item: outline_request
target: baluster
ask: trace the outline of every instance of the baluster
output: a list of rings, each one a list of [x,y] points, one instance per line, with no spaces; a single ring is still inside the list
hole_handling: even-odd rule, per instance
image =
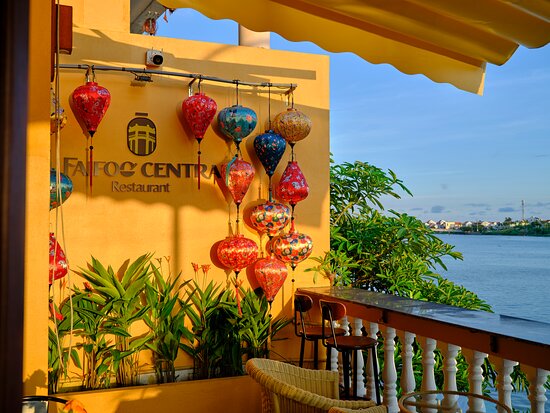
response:
[[[376,400],[374,373],[373,371],[371,358],[373,354],[369,351],[367,356],[365,372],[366,380],[366,391],[367,397],[371,400]],[[377,323],[370,322],[368,323],[367,334],[369,338],[377,339],[377,334],[379,330],[379,327]],[[380,363],[377,364],[380,366]]]
[[[416,386],[412,361],[414,355],[412,346],[415,338],[415,333],[400,331],[397,334],[401,343],[401,348],[402,368],[400,382],[401,389],[403,394],[409,393],[414,391]]]
[[[362,351],[356,351],[353,357],[357,357],[357,371],[354,371],[355,381],[357,388],[357,397],[364,397],[366,393],[365,381],[363,373],[364,367],[364,359]],[[354,318],[352,326],[354,327],[352,332],[354,336],[362,336],[362,330],[363,324],[361,318]]]
[[[345,336],[349,336],[350,335],[349,331],[350,325],[347,315],[340,319],[336,325],[337,326],[346,330]],[[344,360],[344,359],[339,353],[335,351],[336,355],[337,362],[338,364],[338,356],[342,362],[342,363],[339,364],[339,368],[338,369],[340,373],[340,383],[343,387],[344,386],[343,375],[343,363],[345,363],[349,362],[348,360]],[[352,394],[351,390],[350,389],[346,389],[346,390],[350,390],[350,394]],[[348,366],[348,369],[351,369],[351,366]],[[350,386],[352,385],[350,379]]]
[[[421,390],[424,391],[436,390],[435,376],[434,371],[435,358],[434,357],[434,351],[436,347],[437,341],[433,339],[425,337],[418,336],[417,340],[422,348],[422,362],[423,372],[422,377]]]
[[[460,347],[449,343],[440,343],[439,347],[442,353],[444,359],[443,363],[444,385],[444,391],[456,391],[457,389],[456,377],[457,369],[457,364],[456,360]],[[459,396],[455,395],[445,394],[442,403],[445,406],[452,406],[457,400]]]
[[[512,407],[511,396],[513,389],[511,376],[514,366],[518,364],[517,362],[500,358],[495,356],[491,356],[491,360],[495,366],[495,370],[497,374],[496,381],[496,388],[498,392],[498,400],[502,403],[511,408]],[[504,409],[499,407],[499,413],[504,413]]]
[[[531,413],[545,413],[545,403],[547,399],[545,395],[545,391],[544,384],[546,381],[550,372],[546,370],[522,365],[522,371],[524,371],[529,382],[529,398],[531,405]]]
[[[462,352],[468,365],[468,376],[470,392],[477,394],[482,395],[483,371],[481,367],[487,354],[467,349],[463,349]],[[470,398],[468,403],[469,409],[483,412],[485,411],[485,406],[482,399],[474,398]]]
[[[382,329],[382,333],[384,340],[384,366],[382,376],[384,385],[383,388],[383,399],[389,413],[397,413],[399,410],[397,399],[397,390],[396,392],[397,384],[397,373],[394,356],[395,350],[395,343],[396,331],[393,327],[384,326]]]

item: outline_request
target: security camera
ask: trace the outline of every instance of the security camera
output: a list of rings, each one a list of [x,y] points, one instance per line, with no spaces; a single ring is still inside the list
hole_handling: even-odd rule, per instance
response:
[[[146,53],[146,65],[149,66],[153,66],[157,67],[162,65],[164,60],[164,59],[162,51],[156,50],[148,50]]]

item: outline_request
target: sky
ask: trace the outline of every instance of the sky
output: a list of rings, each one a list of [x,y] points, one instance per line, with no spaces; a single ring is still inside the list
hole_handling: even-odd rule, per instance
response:
[[[438,84],[421,75],[407,76],[388,64],[374,65],[350,53],[329,53],[309,42],[290,42],[272,32],[270,48],[330,55],[330,90],[331,98],[330,129],[331,151],[336,163],[363,161],[385,170],[392,169],[412,193],[412,197],[404,193],[399,201],[389,198],[382,200],[386,208],[413,215],[422,220],[471,221],[502,221],[507,217],[517,220],[533,217],[550,220],[550,45],[539,49],[520,48],[504,66],[487,65],[484,96],[465,92],[447,84]],[[212,21],[191,9],[177,9],[166,21],[159,17],[157,36],[231,44],[238,44],[238,25],[230,20]]]

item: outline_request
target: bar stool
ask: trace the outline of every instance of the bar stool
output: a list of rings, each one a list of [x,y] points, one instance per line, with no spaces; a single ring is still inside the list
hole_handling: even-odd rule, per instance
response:
[[[377,340],[366,336],[346,336],[336,337],[333,321],[343,318],[346,314],[346,308],[342,303],[330,301],[320,300],[319,303],[321,307],[322,319],[322,343],[327,349],[327,369],[330,369],[330,349],[333,348],[342,354],[344,382],[344,396],[349,399],[350,371],[350,358],[353,356],[353,376],[357,378],[357,357],[353,355],[356,351],[370,350],[375,384],[376,400],[377,405],[381,403],[380,396],[377,355],[376,352]],[[357,383],[353,380],[353,397],[357,399]]]
[[[305,346],[305,342],[309,341],[313,342],[314,348],[314,369],[318,369],[318,341],[323,338],[322,331],[322,327],[320,322],[314,323],[312,325],[310,314],[309,312],[313,306],[313,301],[310,296],[296,292],[294,300],[295,322],[295,332],[296,336],[301,337],[300,356],[299,367],[303,367],[304,352]],[[334,328],[334,335],[339,336],[343,336],[346,334],[346,330],[342,328]],[[331,335],[327,332],[326,338]]]

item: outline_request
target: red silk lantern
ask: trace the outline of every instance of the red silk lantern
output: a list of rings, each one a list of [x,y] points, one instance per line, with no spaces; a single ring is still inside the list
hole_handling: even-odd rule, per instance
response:
[[[288,271],[285,264],[278,259],[272,256],[261,259],[255,262],[254,271],[256,278],[266,297],[267,301],[271,304],[279,290],[283,285],[288,275]]]
[[[246,238],[241,234],[230,236],[220,242],[217,248],[217,256],[220,262],[227,268],[234,271],[235,275],[235,284],[237,303],[240,315],[241,311],[239,293],[239,285],[238,276],[240,271],[250,265],[257,259],[258,251],[258,246],[253,240]]]
[[[306,198],[309,193],[309,187],[303,174],[296,161],[289,161],[289,162],[282,175],[277,188],[277,194],[278,198],[290,204],[293,212],[296,204]]]
[[[50,233],[49,238],[49,284],[51,285],[53,281],[62,278],[67,274],[68,270],[68,266],[66,261],[66,257],[63,251],[60,246],[57,242],[55,237],[53,233]]]
[[[186,122],[192,131],[199,145],[198,152],[197,172],[198,178],[198,189],[200,189],[201,164],[200,157],[201,153],[200,146],[202,140],[217,111],[217,104],[213,99],[199,92],[185,99],[182,104],[182,112]]]
[[[237,274],[243,269],[254,262],[257,258],[258,250],[258,246],[253,240],[246,238],[241,234],[236,234],[238,235],[229,236],[218,245],[217,252],[218,260],[227,268],[234,271]]]
[[[251,224],[258,232],[267,234],[270,238],[279,234],[290,221],[290,209],[284,204],[269,201],[265,203],[255,206],[250,212],[250,220]]]
[[[311,237],[306,234],[297,232],[294,227],[294,223],[292,222],[290,232],[281,236],[274,238],[270,244],[270,249],[278,259],[285,263],[289,264],[294,271],[297,265],[297,264],[308,258],[312,252],[313,244]]]
[[[86,130],[90,137],[89,171],[88,172],[90,180],[90,191],[92,187],[93,171],[93,144],[92,139],[110,104],[111,96],[108,90],[95,82],[95,76],[93,81],[89,81],[89,74],[87,74],[87,79],[86,84],[78,87],[74,90],[71,96],[71,107],[76,117]]]

